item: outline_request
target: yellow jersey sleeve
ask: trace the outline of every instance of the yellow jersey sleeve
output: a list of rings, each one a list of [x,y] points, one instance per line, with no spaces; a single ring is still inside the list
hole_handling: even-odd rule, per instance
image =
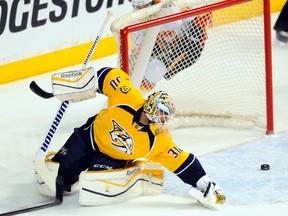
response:
[[[109,107],[121,104],[129,104],[133,106],[133,101],[139,101],[141,98],[144,104],[144,99],[140,91],[134,87],[130,81],[130,76],[120,69],[116,68],[103,68],[97,72],[98,78],[98,80],[99,92],[105,95],[109,98],[108,103],[108,107]]]
[[[168,132],[168,128],[158,133],[157,135],[157,132],[155,133],[156,137],[154,148],[151,152],[147,159],[148,159],[152,161],[160,163],[170,171],[173,172],[179,168],[186,160],[190,154],[189,152],[185,152],[181,149],[173,142],[171,134]]]

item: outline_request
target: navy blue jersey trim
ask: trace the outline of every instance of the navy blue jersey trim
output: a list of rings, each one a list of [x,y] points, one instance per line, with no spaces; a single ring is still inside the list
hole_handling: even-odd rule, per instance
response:
[[[198,159],[192,154],[190,152],[190,154],[188,157],[180,167],[176,170],[174,172],[182,181],[195,187],[197,186],[197,181],[206,174],[206,173]]]
[[[103,86],[106,75],[113,69],[109,67],[104,67],[106,68],[103,68],[97,71],[98,84],[98,88],[99,88],[97,91],[102,94],[103,94]]]
[[[118,105],[120,106],[116,106],[126,111],[132,115],[134,116],[136,112],[136,110],[130,106],[126,105]]]

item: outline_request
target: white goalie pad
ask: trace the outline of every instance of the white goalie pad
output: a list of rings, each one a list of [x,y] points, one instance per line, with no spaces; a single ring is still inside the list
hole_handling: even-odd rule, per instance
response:
[[[61,101],[79,102],[81,101],[90,99],[96,97],[96,92],[97,88],[96,84],[95,79],[94,69],[91,67],[89,68],[80,70],[64,72],[53,74],[51,78],[52,80],[53,95],[58,99]]]
[[[80,185],[79,199],[79,203],[83,205],[104,205],[117,203],[126,201],[145,195],[154,195],[161,194],[163,190],[163,185],[164,181],[163,176],[164,169],[161,165],[157,163],[143,162],[136,162],[138,163],[128,168],[118,169],[114,170],[100,171],[86,171],[81,173],[79,181]]]
[[[56,188],[55,184],[57,175],[58,175],[59,163],[54,162],[45,160],[46,161],[34,161],[35,177],[37,184],[38,189],[41,194],[54,197],[56,194]],[[43,175],[47,174],[45,175],[47,176],[40,176],[38,171],[39,169],[43,170],[44,168],[43,166],[45,166],[45,169],[49,172],[43,174],[43,172],[41,172],[42,174]],[[49,179],[49,182],[46,182],[42,180],[45,179]]]

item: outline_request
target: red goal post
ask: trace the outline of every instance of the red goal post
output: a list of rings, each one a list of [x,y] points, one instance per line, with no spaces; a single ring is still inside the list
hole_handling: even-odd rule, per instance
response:
[[[130,13],[119,18],[112,23],[111,29],[116,38],[119,50],[119,66],[125,71],[130,74],[133,84],[139,87],[145,95],[157,90],[163,90],[171,95],[175,103],[177,112],[174,127],[197,126],[219,126],[243,129],[255,126],[265,128],[268,135],[274,132],[273,113],[272,67],[271,40],[270,1],[266,0],[175,0],[171,1],[182,11],[170,15],[160,16],[159,12],[165,3],[160,3],[153,6]],[[142,35],[141,40],[132,36],[134,34]],[[157,81],[155,86],[150,84],[150,80]],[[161,68],[166,68],[164,73],[159,72]],[[153,67],[152,60],[158,61]],[[193,38],[192,42],[188,38]]]

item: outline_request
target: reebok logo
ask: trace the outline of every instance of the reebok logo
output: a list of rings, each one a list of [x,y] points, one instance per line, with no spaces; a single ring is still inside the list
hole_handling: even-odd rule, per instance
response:
[[[130,176],[135,174],[136,173],[140,172],[141,171],[141,167],[137,167],[139,168],[135,168],[131,170],[127,170],[126,176]]]
[[[74,71],[76,72],[72,72],[61,74],[61,78],[66,78],[81,76],[82,74],[82,72],[80,71]]]

